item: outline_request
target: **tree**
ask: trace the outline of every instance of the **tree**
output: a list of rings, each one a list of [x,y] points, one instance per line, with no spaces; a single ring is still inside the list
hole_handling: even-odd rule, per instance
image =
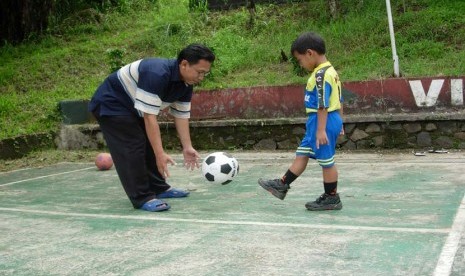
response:
[[[99,11],[104,11],[111,7],[123,6],[131,2],[127,0],[0,0],[0,42],[19,43],[33,34],[42,34],[47,30],[49,22],[53,18],[55,23],[59,23],[69,16],[81,11],[88,9],[95,9]]]
[[[246,6],[249,11],[250,16],[249,17],[248,27],[251,28],[253,28],[255,21],[255,19],[256,9],[254,0],[248,0]]]
[[[47,27],[49,17],[53,9],[56,0],[2,0],[0,3],[0,38],[2,42],[6,42],[17,43],[22,41],[28,37],[31,33],[42,33]]]
[[[339,18],[339,0],[327,0],[329,12],[332,20]]]

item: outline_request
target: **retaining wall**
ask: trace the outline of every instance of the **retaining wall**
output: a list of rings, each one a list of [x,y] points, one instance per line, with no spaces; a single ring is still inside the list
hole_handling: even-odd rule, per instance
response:
[[[432,149],[465,149],[465,112],[460,112],[435,114],[428,113],[385,115],[348,115],[345,119],[345,134],[339,138],[338,147],[344,149],[402,149],[409,148],[421,150]],[[239,149],[270,150],[294,150],[299,144],[305,132],[305,124],[306,118],[278,118],[276,119],[244,119],[195,121],[191,123],[191,135],[194,146],[197,150],[235,150]],[[56,139],[57,146],[63,149],[104,148],[104,141],[98,126],[93,124],[73,125],[64,126]],[[164,147],[168,150],[181,150],[173,122],[161,122],[161,130]]]
[[[401,78],[360,82],[346,82],[343,89],[344,107],[345,135],[340,137],[337,145],[343,149],[365,149],[376,148],[383,149],[398,148],[429,149],[433,148],[456,149],[465,149],[465,117],[463,95],[465,77],[441,77],[437,78],[405,79]],[[271,87],[256,87],[207,91],[196,91],[192,101],[191,134],[194,146],[199,150],[217,150],[240,149],[271,150],[275,149],[292,150],[296,148],[305,131],[305,122],[303,104],[303,85],[298,85]],[[80,149],[87,148],[96,149],[105,147],[101,132],[87,112],[87,101],[67,101],[60,103],[63,116],[63,127],[56,133],[37,134],[30,137],[17,137],[0,141],[0,158],[16,158],[28,153],[31,149],[43,147],[56,147],[60,149]],[[181,148],[171,119],[165,112],[159,115],[164,146],[168,150]]]

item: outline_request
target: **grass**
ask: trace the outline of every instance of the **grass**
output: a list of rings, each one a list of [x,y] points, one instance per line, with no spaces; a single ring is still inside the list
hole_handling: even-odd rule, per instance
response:
[[[53,26],[45,36],[16,46],[7,44],[0,48],[0,139],[33,133],[58,130],[61,120],[57,104],[64,99],[89,99],[98,85],[109,73],[115,65],[150,56],[174,58],[182,47],[193,42],[202,42],[213,48],[218,58],[214,65],[212,73],[199,89],[214,89],[255,86],[283,85],[304,83],[307,78],[296,75],[291,62],[282,62],[281,50],[288,54],[290,45],[297,35],[304,31],[313,30],[321,34],[327,41],[328,57],[340,74],[343,81],[382,79],[392,77],[393,67],[390,41],[384,1],[341,1],[342,13],[338,19],[330,19],[324,0],[313,0],[284,5],[257,5],[256,17],[253,25],[249,25],[249,11],[244,8],[225,12],[189,11],[188,0],[171,0],[145,1],[139,0],[136,7],[107,13],[99,21],[85,20]],[[401,72],[404,77],[443,76],[462,76],[465,70],[465,17],[461,14],[465,7],[465,2],[457,0],[391,0]]]

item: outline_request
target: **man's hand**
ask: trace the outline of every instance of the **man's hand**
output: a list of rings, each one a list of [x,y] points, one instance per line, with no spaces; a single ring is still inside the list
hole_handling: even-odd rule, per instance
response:
[[[175,163],[171,156],[164,152],[160,154],[156,154],[157,169],[164,179],[170,177],[169,171],[168,168],[168,164],[175,165]]]
[[[183,149],[184,163],[184,164],[187,169],[193,170],[195,168],[199,168],[199,160],[200,156],[197,151],[193,148],[191,147],[190,147]]]

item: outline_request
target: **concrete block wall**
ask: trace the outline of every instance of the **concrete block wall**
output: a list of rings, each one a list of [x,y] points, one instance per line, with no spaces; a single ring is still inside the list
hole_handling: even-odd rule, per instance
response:
[[[339,138],[338,147],[346,150],[365,149],[416,149],[420,150],[431,149],[465,149],[465,113],[461,112],[434,114],[429,113],[382,115],[346,116],[344,126],[346,134]],[[191,122],[191,135],[194,146],[197,150],[293,150],[298,146],[305,132],[305,124],[306,118],[279,118],[275,119],[246,119],[195,121]],[[105,148],[105,143],[98,126],[93,124],[85,125],[65,125],[55,140],[59,149]],[[161,122],[162,137],[165,149],[170,150],[180,150],[181,148],[173,122]]]
[[[344,100],[344,117],[346,134],[339,139],[338,146],[343,149],[383,149],[408,148],[421,149],[430,148],[463,149],[465,134],[464,88],[465,76],[448,76],[444,77],[409,79],[397,78],[365,81],[345,82],[342,93]],[[205,91],[196,91],[192,101],[192,111],[191,132],[194,145],[199,150],[253,149],[258,150],[272,150],[276,149],[291,150],[296,148],[305,131],[305,118],[301,118],[304,112],[302,99],[303,85],[287,85],[270,87],[254,87]],[[96,149],[105,147],[104,139],[95,121],[87,111],[87,100],[66,100],[58,104],[63,116],[63,126],[55,133],[40,133],[23,137],[14,137],[0,141],[0,158],[16,158],[24,155],[32,150],[47,147],[56,147],[60,149]],[[167,121],[162,123],[163,141],[166,149],[179,149],[180,145],[173,125],[164,111],[158,118]]]

